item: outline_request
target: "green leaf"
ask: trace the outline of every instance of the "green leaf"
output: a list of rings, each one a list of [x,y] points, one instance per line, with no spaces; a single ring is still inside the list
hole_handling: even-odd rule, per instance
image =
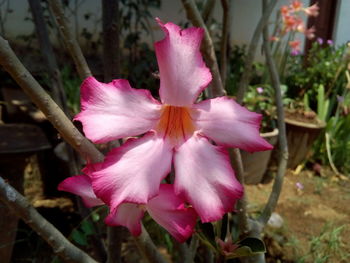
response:
[[[92,223],[86,220],[84,220],[81,224],[81,228],[84,234],[87,236],[95,234],[94,228]]]
[[[205,237],[215,249],[216,245],[217,246],[215,239],[214,227],[213,227],[212,223],[203,223],[199,222],[198,225],[201,231]]]
[[[257,238],[249,237],[240,241],[237,245],[241,246],[227,256],[227,259],[237,258],[239,257],[252,256],[260,253],[264,253],[266,252],[266,248],[262,240],[261,240]]]
[[[85,235],[80,231],[76,229],[75,228],[72,232],[72,236],[71,234],[73,240],[80,245],[85,246],[87,245],[87,239]]]

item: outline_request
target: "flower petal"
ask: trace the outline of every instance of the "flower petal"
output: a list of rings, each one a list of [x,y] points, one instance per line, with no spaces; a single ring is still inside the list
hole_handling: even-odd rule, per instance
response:
[[[194,102],[199,94],[210,82],[212,78],[210,71],[205,65],[200,52],[200,46],[204,31],[203,29],[194,27],[182,30],[180,27],[172,23],[163,24],[158,18],[158,23],[166,34],[164,39],[155,43],[155,48],[160,74],[160,96],[163,103],[175,106],[189,106]]]
[[[101,143],[125,137],[140,135],[150,130],[157,122],[160,117],[160,110],[161,106],[157,101],[153,99],[148,90],[139,90],[131,88],[127,80],[120,79],[114,80],[107,84],[98,82],[94,77],[88,77],[83,83],[81,87],[81,103],[82,111],[74,119],[82,122],[84,132],[89,139],[96,143]]]
[[[241,106],[233,100],[226,97],[220,97],[213,99],[204,101],[193,106],[196,111],[192,111],[192,117],[196,126],[204,136],[206,136],[213,140],[220,145],[233,147],[242,149],[249,152],[270,150],[274,147],[261,137],[259,133],[259,129],[262,116],[259,114],[252,112]]]
[[[97,163],[87,163],[85,167],[82,170],[82,172],[90,177],[92,176],[92,173],[96,171],[101,169],[103,164],[104,163],[101,162]]]
[[[123,203],[115,210],[110,213],[106,218],[105,223],[111,226],[122,226],[127,227],[132,234],[132,235],[136,236],[140,235],[142,230],[140,222],[144,214],[144,210],[140,209],[137,204],[125,203]]]
[[[194,135],[178,148],[174,155],[175,177],[175,193],[183,195],[194,208],[199,215],[202,222],[210,222],[218,220],[227,212],[232,211],[236,200],[242,196],[243,188],[236,179],[229,160],[227,151],[220,147],[212,145],[206,138],[196,135]]]
[[[193,208],[188,208],[184,206],[184,201],[180,197],[176,196],[174,192],[173,185],[167,184],[161,184],[159,192],[159,195],[150,200],[146,207],[147,210],[150,215],[157,223],[163,227],[179,242],[183,242],[189,238],[193,234],[194,228],[196,223],[197,215]]]
[[[170,171],[173,153],[171,145],[161,138],[156,137],[152,132],[139,139],[130,139],[123,145],[111,151],[107,156],[104,162],[104,166],[101,170],[94,172],[92,177],[94,190],[97,196],[110,206],[113,211],[121,202],[140,203],[147,203],[149,199],[158,194],[160,183]]]
[[[84,203],[87,207],[91,207],[105,204],[100,199],[96,197],[95,193],[93,191],[90,177],[86,175],[77,175],[72,177],[67,178],[58,185],[58,190],[72,193],[81,197]]]

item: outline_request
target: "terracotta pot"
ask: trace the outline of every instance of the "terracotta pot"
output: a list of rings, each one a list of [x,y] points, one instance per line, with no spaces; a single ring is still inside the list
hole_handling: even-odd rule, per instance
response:
[[[288,163],[288,168],[294,169],[306,159],[311,149],[314,142],[325,127],[326,123],[320,121],[318,124],[302,122],[287,118],[285,118],[286,128],[288,147],[289,156]]]
[[[272,150],[252,153],[249,153],[242,150],[241,155],[244,169],[245,183],[248,184],[258,184],[262,182],[263,178],[268,166],[269,161],[271,156]],[[278,129],[274,129],[273,131],[266,133],[259,134],[264,138],[272,145],[276,145],[278,140]]]

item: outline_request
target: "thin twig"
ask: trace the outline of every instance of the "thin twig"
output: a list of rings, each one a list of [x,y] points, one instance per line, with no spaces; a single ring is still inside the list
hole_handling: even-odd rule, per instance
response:
[[[209,97],[216,97],[226,95],[221,79],[214,47],[213,42],[211,38],[208,30],[194,1],[192,0],[182,0],[183,5],[186,11],[187,16],[194,26],[200,27],[204,29],[204,37],[202,49],[203,55],[210,69],[213,76],[212,83],[210,89]]]
[[[241,77],[237,93],[237,102],[241,104],[243,100],[245,91],[249,83],[251,77],[252,67],[255,55],[258,45],[261,34],[263,29],[268,22],[268,20],[278,0],[271,0],[270,2],[259,21],[253,35],[249,45],[247,56],[245,60],[245,64],[242,76]]]
[[[97,263],[96,261],[83,251],[68,241],[56,228],[37,212],[35,208],[19,193],[15,189],[5,182],[1,176],[0,179],[0,200],[11,210],[25,222],[35,231],[52,247],[54,252],[67,262],[74,262],[79,263],[83,262],[90,263]]]
[[[220,66],[221,78],[223,85],[224,89],[226,87],[227,67],[227,61],[228,57],[227,56],[228,38],[230,30],[231,21],[230,2],[229,0],[221,0],[222,7],[223,11],[222,32],[221,41],[221,47],[220,54],[221,58],[220,59]]]
[[[53,13],[59,29],[63,38],[63,40],[69,52],[73,59],[77,69],[79,75],[82,80],[92,75],[87,63],[85,59],[78,43],[70,27],[67,19],[64,14],[63,7],[62,9],[61,1],[55,0],[48,0],[49,7]]]
[[[0,37],[0,63],[31,99],[59,132],[64,139],[87,160],[95,163],[103,160],[103,156],[90,141],[87,140],[75,127],[59,107],[32,76],[19,60],[11,48],[6,40]]]
[[[283,181],[286,170],[288,159],[288,149],[286,133],[286,129],[284,119],[284,114],[280,84],[278,73],[274,60],[271,53],[269,42],[269,35],[268,26],[265,26],[263,30],[263,45],[265,53],[266,61],[270,76],[271,84],[275,90],[275,95],[277,110],[277,121],[279,132],[279,149],[280,153],[278,169],[277,173],[269,199],[261,215],[258,220],[261,224],[265,225],[269,219],[272,213],[275,209],[282,189]],[[267,0],[263,0],[263,12],[265,13],[267,9]],[[272,3],[275,0],[271,0]]]

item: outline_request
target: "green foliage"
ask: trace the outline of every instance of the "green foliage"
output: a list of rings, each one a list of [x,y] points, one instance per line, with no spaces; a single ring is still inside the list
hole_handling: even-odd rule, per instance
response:
[[[228,70],[229,73],[227,79],[227,83],[226,87],[227,93],[228,95],[233,96],[236,94],[239,82],[242,74],[244,70],[244,62],[246,58],[246,47],[245,45],[241,46],[235,45],[230,55],[230,59],[228,65],[229,69]]]
[[[322,121],[326,121],[326,118],[328,113],[329,103],[329,99],[325,99],[325,94],[324,85],[320,84],[317,91],[317,112],[318,118]]]
[[[329,224],[326,224],[321,232],[319,236],[313,237],[310,241],[310,245],[309,252],[304,256],[297,260],[298,263],[311,262],[319,263],[336,262],[345,262],[345,260],[350,258],[350,254],[345,251],[345,247],[342,241],[341,234],[345,227],[345,225],[337,227],[333,227]]]
[[[315,145],[314,150],[316,154],[315,158],[320,160],[324,163],[333,163],[335,166],[341,173],[350,174],[350,113],[349,115],[350,102],[349,83],[344,90],[341,96],[337,96],[337,100],[335,113],[328,120],[325,132],[324,134],[329,137],[321,136]],[[328,107],[327,100],[323,100],[325,104],[324,108]],[[318,100],[322,99],[322,95],[320,95]],[[322,88],[320,92],[322,93]],[[327,118],[325,116],[325,121]]]
[[[80,89],[81,81],[79,77],[73,73],[71,68],[69,66],[65,66],[61,71],[62,82],[64,87],[67,99],[67,103],[68,107],[72,113],[72,114],[76,114],[79,112],[80,108]]]
[[[347,46],[343,45],[337,48],[333,45],[321,46],[318,42],[314,42],[306,57],[303,55],[289,57],[287,69],[286,85],[289,87],[287,96],[294,99],[302,98],[306,93],[309,98],[310,108],[316,111],[319,99],[318,97],[320,85],[323,85],[324,90],[323,94],[325,99],[329,98],[331,101],[339,93],[339,89],[344,86],[345,80],[345,72],[347,60],[346,52],[347,50]],[[328,109],[332,111],[332,108]]]
[[[262,131],[265,132],[270,131],[276,126],[275,122],[276,116],[276,108],[274,98],[275,98],[273,88],[269,85],[258,85],[254,86],[249,86],[246,92],[244,99],[244,105],[250,110],[259,113],[263,115],[262,124]]]

